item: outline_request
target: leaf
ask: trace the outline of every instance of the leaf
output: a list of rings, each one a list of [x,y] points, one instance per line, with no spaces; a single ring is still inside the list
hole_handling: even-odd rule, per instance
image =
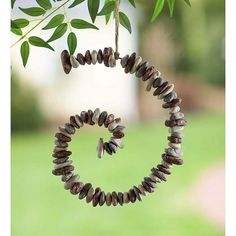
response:
[[[129,0],[130,4],[134,7],[136,7],[135,0]]]
[[[155,7],[151,20],[151,22],[153,22],[161,12],[164,6],[164,4],[165,0],[157,0],[156,3]]]
[[[52,35],[47,42],[51,42],[60,38],[61,37],[66,33],[68,26],[66,23],[63,23],[57,27]]]
[[[17,0],[11,0],[11,8],[13,8],[16,1]]]
[[[36,1],[40,7],[45,8],[43,9],[48,10],[52,8],[52,6],[50,2],[50,0],[36,0]]]
[[[19,28],[11,28],[11,32],[15,34],[20,36],[21,35],[23,34],[22,30]]]
[[[107,25],[109,21],[111,16],[111,13],[110,13],[106,15],[105,16],[106,23]]]
[[[120,12],[119,11],[120,24],[128,30],[131,35],[132,29],[131,31],[131,26],[130,22],[128,18],[125,14],[126,13]]]
[[[20,7],[18,8],[26,14],[32,16],[40,16],[44,14],[45,12],[45,10],[44,9],[39,7],[23,8]]]
[[[114,12],[115,6],[115,1],[110,1],[106,3],[105,4],[101,10],[97,15],[102,16],[100,15],[105,15],[110,14],[113,10]]]
[[[79,29],[83,29],[90,28],[99,30],[98,29],[95,25],[94,25],[88,22],[81,19],[74,19],[72,20],[71,21],[71,26],[74,28]]]
[[[94,23],[97,15],[100,3],[100,0],[88,0],[88,7],[89,13],[93,23]]]
[[[72,8],[76,6],[85,1],[86,0],[76,0],[67,8]]]
[[[30,36],[32,37],[29,37],[29,43],[34,46],[47,48],[53,51],[55,50],[45,41],[39,37],[34,36]]]
[[[29,25],[29,21],[26,19],[20,18],[18,19],[12,20],[11,23],[11,27],[14,28],[23,28]]]
[[[67,40],[68,47],[71,55],[73,55],[76,49],[77,45],[77,38],[75,34],[76,33],[70,32],[72,33],[69,33]]]
[[[55,16],[48,22],[48,24],[43,28],[42,29],[44,30],[51,29],[56,27],[60,25],[64,20],[65,16],[63,14],[59,14]]]
[[[22,43],[20,50],[22,60],[24,67],[26,66],[28,59],[30,51],[30,47],[28,42],[26,41]]]
[[[190,0],[184,0],[186,4],[190,7],[191,7],[191,5]]]
[[[167,0],[167,1],[169,8],[170,15],[172,18],[174,9],[175,4],[175,0]]]

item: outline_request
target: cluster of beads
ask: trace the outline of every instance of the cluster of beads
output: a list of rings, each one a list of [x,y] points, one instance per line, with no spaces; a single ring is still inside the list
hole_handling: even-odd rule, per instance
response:
[[[187,122],[184,118],[184,114],[180,110],[181,99],[179,98],[174,90],[174,85],[163,79],[160,72],[150,65],[148,61],[143,61],[141,57],[133,53],[122,58],[115,57],[114,51],[108,48],[104,48],[103,54],[101,50],[91,52],[87,51],[83,57],[79,53],[76,59],[81,66],[85,62],[88,64],[99,62],[100,63],[104,62],[105,66],[112,67],[111,58],[115,60],[121,59],[120,62],[122,67],[126,73],[136,74],[134,75],[147,83],[146,90],[151,91],[152,87],[154,90],[153,95],[164,101],[162,107],[169,110],[170,117],[165,122],[165,126],[169,127],[168,146],[162,155],[161,163],[151,169],[151,173],[142,180],[140,184],[131,188],[125,192],[110,192],[106,193],[98,187],[94,188],[91,183],[81,183],[79,175],[73,173],[74,168],[69,158],[71,152],[67,150],[68,144],[71,140],[71,135],[75,133],[75,128],[80,128],[85,123],[92,125],[96,123],[100,126],[104,125],[113,135],[109,142],[104,142],[100,138],[97,148],[98,157],[101,157],[105,151],[110,154],[115,153],[117,147],[123,148],[121,138],[125,135],[122,131],[125,126],[119,125],[120,119],[115,119],[113,115],[109,115],[105,112],[100,113],[98,108],[93,113],[90,109],[88,112],[81,112],[80,116],[77,115],[70,118],[70,123],[67,123],[64,128],[59,128],[60,132],[55,135],[57,139],[55,142],[56,146],[53,154],[55,166],[53,173],[55,175],[62,175],[62,181],[65,182],[64,187],[74,195],[78,195],[79,199],[86,199],[87,203],[92,202],[93,206],[102,205],[106,204],[108,206],[113,205],[113,206],[126,204],[130,202],[141,201],[142,197],[153,192],[159,183],[166,180],[166,176],[171,174],[171,167],[174,165],[183,165],[181,146],[183,138],[182,131]],[[69,55],[68,51],[63,51],[61,56],[63,67],[66,73],[69,73],[72,67],[75,67],[74,57]]]

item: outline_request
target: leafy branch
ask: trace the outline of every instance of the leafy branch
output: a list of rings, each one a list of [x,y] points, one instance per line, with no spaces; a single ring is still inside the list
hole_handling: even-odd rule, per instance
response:
[[[26,8],[18,7],[25,14],[31,17],[42,17],[39,19],[26,19],[22,18],[16,19],[11,19],[11,32],[20,37],[11,47],[15,46],[22,41],[20,48],[20,53],[24,67],[27,64],[30,52],[30,46],[42,47],[54,51],[54,48],[49,44],[63,37],[67,32],[69,30],[67,37],[67,43],[70,54],[74,54],[77,47],[77,37],[73,30],[90,29],[98,30],[97,26],[94,24],[97,17],[104,16],[106,25],[110,20],[112,14],[115,15],[116,0],[106,0],[100,10],[100,0],[64,0],[61,4],[57,5],[62,0],[36,0],[37,6]],[[93,23],[91,23],[79,18],[71,19],[67,11],[77,6],[86,1],[87,3],[88,12]],[[151,20],[152,22],[159,16],[163,9],[166,2],[167,2],[171,16],[173,15],[175,0],[156,0],[156,2]],[[49,39],[45,40],[37,36],[31,35],[32,31],[40,26],[40,25],[48,19],[49,19],[48,23],[40,29],[45,30],[53,30],[53,31]],[[119,23],[131,33],[132,33],[131,23],[127,15],[123,11],[119,11]],[[136,0],[128,0],[128,2],[132,7],[136,8]],[[11,0],[12,9],[15,6],[16,0]],[[187,4],[191,6],[189,0],[183,0]],[[32,27],[24,33],[25,27]],[[32,26],[33,22],[37,22],[36,24]],[[58,11],[63,10],[62,13]]]

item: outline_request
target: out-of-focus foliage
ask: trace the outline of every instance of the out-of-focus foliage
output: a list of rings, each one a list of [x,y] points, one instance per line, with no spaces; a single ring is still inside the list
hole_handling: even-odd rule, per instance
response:
[[[41,113],[38,105],[37,98],[34,92],[29,86],[25,87],[21,86],[19,78],[18,78],[13,74],[12,73],[11,88],[11,124],[12,132],[21,131],[29,131],[38,130],[41,126],[43,122],[42,114]]]

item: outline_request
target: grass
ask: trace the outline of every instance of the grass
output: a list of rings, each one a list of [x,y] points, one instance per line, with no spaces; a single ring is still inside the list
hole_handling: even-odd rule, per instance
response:
[[[59,179],[51,175],[52,165],[51,153],[53,146],[53,131],[47,132],[13,135],[12,140],[12,236],[37,236],[94,235],[133,236],[154,235],[177,236],[194,235],[220,236],[224,235],[223,230],[214,225],[210,224],[207,220],[192,209],[189,199],[189,192],[193,183],[203,170],[218,162],[223,161],[224,155],[224,114],[202,114],[188,117],[188,126],[185,131],[185,138],[183,146],[185,165],[181,167],[174,167],[173,172],[166,183],[161,184],[155,193],[148,195],[142,202],[121,207],[100,207],[94,208],[64,190],[62,184]],[[117,190],[126,191],[134,184],[138,184],[144,176],[148,174],[151,168],[160,162],[160,157],[167,143],[166,138],[167,131],[160,122],[137,125],[127,125],[124,149],[119,151],[114,157],[105,156],[102,160],[96,158],[95,148],[99,137],[110,137],[101,129],[82,129],[74,138],[71,144],[72,156],[76,169],[84,182],[92,182],[94,186],[100,186],[106,191]]]

